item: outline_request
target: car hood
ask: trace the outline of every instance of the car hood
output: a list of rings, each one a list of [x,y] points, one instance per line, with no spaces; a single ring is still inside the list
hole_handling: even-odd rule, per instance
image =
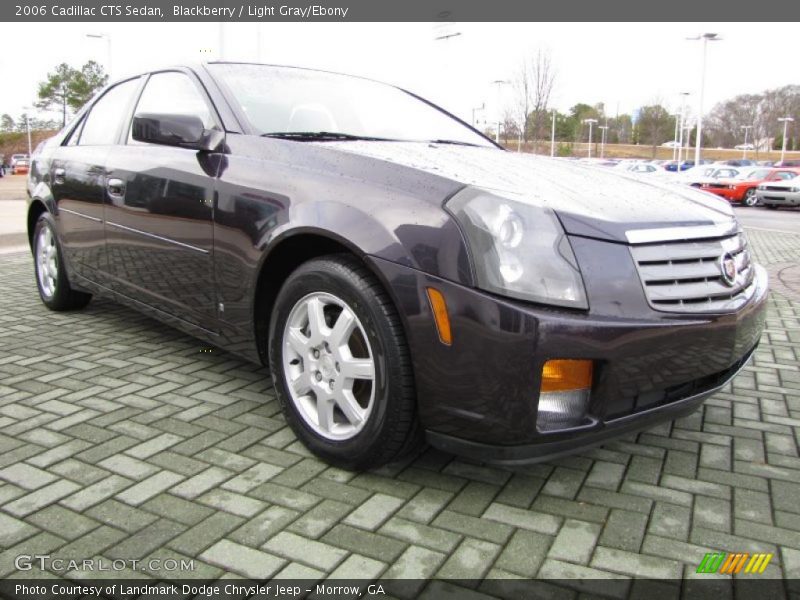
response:
[[[728,231],[738,228],[730,205],[711,194],[678,184],[647,180],[570,160],[514,153],[497,149],[432,143],[347,141],[323,143],[326,147],[394,163],[457,181],[523,202],[551,208],[558,214],[567,233],[624,242],[642,239],[642,230],[663,230],[649,232],[646,238],[651,240],[707,237],[711,228]]]

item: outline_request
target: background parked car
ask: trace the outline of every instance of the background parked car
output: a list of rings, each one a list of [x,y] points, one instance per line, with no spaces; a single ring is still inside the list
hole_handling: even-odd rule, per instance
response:
[[[694,166],[695,164],[693,160],[681,161],[679,169],[677,161],[670,161],[664,164],[664,167],[666,170],[671,172],[684,171]]]
[[[800,173],[800,169],[777,169],[761,168],[746,172],[737,178],[721,180],[703,184],[700,188],[727,199],[730,203],[739,203],[745,206],[754,206],[758,203],[757,186],[762,183],[780,181],[795,178]]]
[[[700,165],[691,168],[680,174],[678,181],[694,187],[701,187],[703,183],[709,183],[719,179],[726,178],[726,179],[738,177],[743,170],[734,167],[710,165]]]
[[[29,156],[26,154],[12,154],[10,161],[10,166],[13,174],[14,173],[14,169],[18,161],[28,160]]]
[[[14,174],[27,174],[29,171],[30,161],[26,158],[24,159],[18,159],[13,163],[11,172]]]
[[[791,207],[800,205],[800,179],[794,178],[790,180],[761,183],[757,189],[757,196],[761,204],[770,209],[776,209],[781,206],[789,206]]]

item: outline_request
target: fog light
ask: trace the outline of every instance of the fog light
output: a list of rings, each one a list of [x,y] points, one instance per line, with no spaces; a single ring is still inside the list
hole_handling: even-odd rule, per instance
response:
[[[592,361],[582,360],[551,360],[543,365],[537,419],[537,430],[542,431],[550,431],[579,426],[585,422],[588,411],[592,381]]]

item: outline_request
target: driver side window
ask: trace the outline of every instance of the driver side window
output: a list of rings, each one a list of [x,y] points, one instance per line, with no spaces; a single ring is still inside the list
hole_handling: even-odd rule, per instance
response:
[[[193,116],[201,119],[206,129],[211,129],[216,125],[205,97],[186,73],[176,72],[154,73],[148,80],[137,105],[134,115],[146,113],[155,113]],[[128,144],[141,144],[141,142],[134,141],[129,130],[128,135]]]

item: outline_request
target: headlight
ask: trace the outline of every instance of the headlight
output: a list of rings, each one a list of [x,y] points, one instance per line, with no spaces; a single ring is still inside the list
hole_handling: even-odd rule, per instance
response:
[[[800,192],[800,188],[796,187],[793,187],[789,190],[793,193],[797,193]]]
[[[484,290],[523,300],[586,309],[588,305],[580,271],[568,239],[554,212],[547,208],[534,206],[495,195],[477,188],[466,188],[447,202],[447,206],[459,223],[467,239],[475,268],[478,286]]]
[[[733,190],[737,189],[736,188],[736,186],[734,185],[727,185],[728,189]]]
[[[762,191],[766,189],[766,185],[761,184],[763,185],[757,185],[757,189]]]

